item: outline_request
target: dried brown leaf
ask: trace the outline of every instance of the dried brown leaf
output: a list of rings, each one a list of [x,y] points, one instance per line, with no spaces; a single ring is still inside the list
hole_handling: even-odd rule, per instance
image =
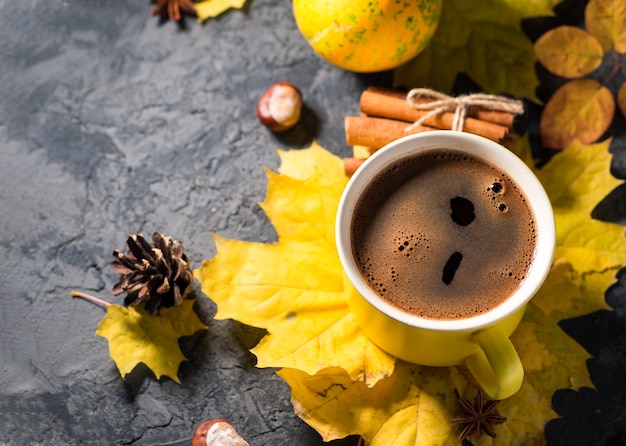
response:
[[[623,0],[590,0],[585,11],[585,23],[587,30],[597,38],[605,51],[609,51],[612,49],[619,53],[626,53],[626,2]]]
[[[558,149],[563,149],[570,145],[574,139],[578,139],[582,144],[589,144],[594,142],[606,131],[612,120],[615,110],[615,103],[611,91],[593,79],[578,79],[567,83],[557,90],[547,103],[543,111],[540,122],[542,145],[549,148]]]
[[[596,37],[580,28],[571,26],[560,26],[545,33],[537,40],[534,46],[537,57],[541,64],[552,73],[567,78],[582,77],[592,72],[601,65],[604,53],[602,46]]]

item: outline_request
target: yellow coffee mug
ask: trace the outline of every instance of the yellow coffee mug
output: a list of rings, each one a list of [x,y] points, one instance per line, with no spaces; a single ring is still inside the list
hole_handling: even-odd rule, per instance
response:
[[[336,240],[338,252],[345,274],[346,290],[350,307],[363,331],[379,347],[398,358],[417,364],[432,366],[448,366],[465,364],[483,390],[491,399],[504,399],[518,391],[523,381],[524,373],[520,359],[509,338],[521,321],[526,305],[541,286],[551,267],[555,245],[555,223],[551,204],[541,184],[529,167],[509,150],[490,140],[468,133],[449,131],[434,131],[407,136],[393,142],[376,152],[360,167],[350,180],[340,200],[336,224]],[[464,152],[502,170],[520,186],[535,216],[536,232],[536,245],[534,255],[527,275],[515,292],[500,304],[488,311],[472,317],[457,319],[427,319],[405,312],[380,298],[361,275],[353,255],[350,231],[352,216],[358,198],[379,172],[400,159],[433,149],[448,149]]]

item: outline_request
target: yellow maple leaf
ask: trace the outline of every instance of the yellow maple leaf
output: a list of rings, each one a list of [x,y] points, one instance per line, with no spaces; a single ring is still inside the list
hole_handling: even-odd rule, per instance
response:
[[[474,391],[473,380],[464,367],[447,367],[437,368],[414,365],[399,361],[392,375],[369,388],[362,382],[351,379],[341,368],[327,368],[312,376],[296,369],[283,369],[277,373],[291,386],[293,404],[297,415],[317,430],[326,441],[356,434],[363,436],[368,446],[409,445],[432,445],[453,444],[461,430],[450,423],[450,419],[460,411],[454,393],[455,387],[461,393]],[[564,318],[573,317],[606,307],[603,300],[604,291],[614,280],[616,270],[580,275],[567,264],[559,264],[551,273],[544,287],[532,300],[523,321],[513,335],[512,340],[518,351],[526,372],[525,381],[519,392],[500,403],[497,410],[509,420],[504,424],[495,426],[496,440],[489,437],[471,438],[478,445],[523,445],[543,443],[543,429],[546,422],[557,416],[551,407],[551,395],[558,389],[592,385],[583,363],[590,357],[584,349],[558,327],[557,322]]]
[[[575,141],[570,147],[554,156],[544,167],[534,170],[547,192],[553,207],[557,229],[557,245],[555,255],[555,259],[566,259],[578,272],[593,271],[601,271],[605,269],[626,265],[626,240],[623,227],[615,224],[592,219],[591,212],[600,200],[619,185],[621,181],[610,175],[611,155],[608,150],[610,140],[587,146]]]
[[[582,386],[593,387],[586,369],[582,366],[590,356],[581,346],[559,329],[557,325],[560,320],[576,317],[602,309],[609,309],[604,300],[604,292],[615,280],[618,268],[613,268],[600,272],[587,272],[582,274],[574,270],[569,263],[557,263],[553,268],[546,282],[531,302],[521,324],[511,337],[519,352],[527,374],[526,380],[538,389],[546,388],[554,390],[561,388],[578,388]]]
[[[334,220],[339,199],[346,182],[340,160],[317,145],[305,150],[282,152],[280,174],[269,173],[268,194],[262,206],[276,227],[279,241],[271,245],[216,238],[218,255],[193,273],[200,279],[204,291],[218,304],[218,318],[229,318],[267,329],[269,333],[254,350],[260,367],[284,367],[279,373],[292,388],[292,401],[297,414],[318,431],[326,441],[354,434],[363,435],[368,445],[439,445],[455,441],[461,429],[448,421],[459,411],[453,389],[470,398],[476,390],[474,381],[464,367],[433,368],[404,363],[386,355],[365,338],[350,315],[343,291],[343,279],[334,244]],[[477,444],[542,444],[544,423],[557,415],[551,408],[551,396],[557,389],[592,385],[584,364],[590,355],[558,326],[558,321],[605,308],[604,292],[613,281],[618,266],[625,263],[622,227],[593,220],[590,214],[594,205],[619,183],[609,175],[608,142],[586,147],[576,144],[555,156],[543,169],[536,171],[554,202],[557,221],[558,257],[565,260],[557,262],[541,290],[529,304],[527,313],[512,338],[527,373],[521,391],[501,403],[498,410],[510,420],[495,427],[498,439],[480,438]],[[532,160],[527,140],[514,140],[513,150],[531,166]]]
[[[296,369],[284,369],[277,373],[292,387],[294,409],[297,415],[317,430],[326,442],[353,434],[362,435],[369,446],[384,445],[440,445],[452,443],[456,436],[451,430],[449,421],[455,410],[455,397],[450,383],[459,378],[457,368],[436,368],[422,367],[399,361],[392,377],[381,380],[373,387],[369,387],[361,381],[352,379],[339,367],[327,368],[312,376]]]
[[[179,383],[177,374],[179,366],[185,359],[178,344],[178,339],[183,336],[189,336],[200,330],[208,328],[199,319],[193,310],[194,300],[184,300],[180,306],[160,310],[159,315],[148,316],[142,307],[125,307],[112,304],[107,306],[107,314],[99,323],[96,335],[106,338],[109,342],[110,355],[124,379],[139,363],[143,363],[154,372],[157,379],[166,376]]]
[[[204,0],[195,2],[196,13],[198,22],[202,22],[210,18],[216,17],[231,8],[242,8],[246,1],[247,0]]]
[[[268,171],[268,188],[266,200],[261,205],[275,226],[279,241],[272,244],[252,243],[215,237],[218,254],[193,273],[201,281],[203,291],[218,305],[217,319],[231,318],[250,325],[267,329],[269,333],[252,351],[257,357],[259,367],[290,367],[300,369],[313,374],[325,367],[337,365],[344,367],[353,378],[364,379],[371,384],[392,372],[394,359],[370,342],[361,331],[349,310],[344,293],[343,275],[334,240],[334,222],[339,199],[347,182],[341,160],[314,143],[309,149],[289,152],[279,152],[282,162],[279,175]]]

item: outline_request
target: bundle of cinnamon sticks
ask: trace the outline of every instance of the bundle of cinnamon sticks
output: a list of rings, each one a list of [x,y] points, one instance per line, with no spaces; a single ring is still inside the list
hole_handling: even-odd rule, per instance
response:
[[[346,116],[344,124],[346,141],[350,146],[365,146],[370,154],[387,144],[406,135],[416,133],[441,129],[452,129],[454,117],[454,112],[447,112],[434,116],[429,117],[422,125],[408,129],[412,124],[425,116],[429,111],[416,109],[406,99],[406,92],[378,87],[369,87],[362,93],[359,104],[361,116]],[[463,131],[473,133],[487,138],[506,146],[510,141],[515,114],[509,112],[493,110],[477,107],[470,107],[463,125]],[[343,163],[348,176],[352,175],[364,160],[360,158],[346,158]],[[435,100],[428,98],[414,98],[413,101],[427,102]]]

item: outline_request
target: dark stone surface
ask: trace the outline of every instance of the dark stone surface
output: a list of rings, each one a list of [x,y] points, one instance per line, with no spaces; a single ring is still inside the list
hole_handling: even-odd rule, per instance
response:
[[[228,418],[252,445],[321,445],[320,437],[292,413],[288,386],[269,369],[258,369],[249,350],[264,333],[232,321],[213,321],[215,309],[209,299],[199,299],[198,312],[210,329],[181,342],[189,360],[180,367],[181,385],[167,379],[156,381],[141,366],[124,382],[110,359],[106,340],[92,335],[104,314],[102,308],[70,297],[70,290],[78,289],[107,298],[116,278],[109,268],[113,248],[124,248],[128,233],[159,231],[183,240],[196,264],[215,255],[211,232],[232,238],[265,242],[276,240],[274,230],[257,204],[265,198],[266,178],[263,168],[278,167],[277,148],[302,148],[315,141],[340,156],[350,154],[343,135],[343,116],[357,113],[358,95],[367,84],[389,82],[388,74],[369,76],[348,73],[323,62],[310,51],[292,23],[290,2],[283,0],[250,0],[243,10],[233,10],[200,26],[190,17],[182,26],[150,16],[149,0],[0,0],[0,245],[3,249],[0,264],[0,444],[188,445],[194,428],[205,419]],[[626,362],[625,286],[623,277],[610,294],[613,310],[562,324],[596,357],[588,362],[597,389],[557,392],[553,403],[563,418],[547,425],[549,444],[618,444],[626,438],[626,379],[623,372]],[[257,124],[255,103],[268,86],[279,80],[291,81],[302,89],[306,106],[301,124],[290,132],[275,136]],[[607,212],[618,209],[609,202],[603,206]],[[334,444],[356,444],[354,437]]]
[[[156,382],[145,369],[137,368],[125,384],[108,355],[107,341],[92,335],[104,313],[100,307],[69,297],[73,288],[111,299],[109,291],[116,278],[109,268],[113,248],[124,248],[128,233],[160,231],[183,240],[196,266],[216,253],[210,233],[249,240],[273,241],[276,234],[257,204],[264,199],[266,183],[263,167],[277,168],[279,160],[275,149],[308,146],[314,138],[336,154],[349,151],[343,139],[343,114],[355,112],[364,80],[323,63],[306,48],[293,23],[289,2],[253,0],[244,10],[233,10],[203,25],[188,17],[185,28],[149,15],[152,6],[148,0],[78,0],[62,1],[0,1],[0,147],[2,158],[0,165],[1,278],[0,409],[0,443],[15,445],[46,444],[189,444],[194,428],[205,419],[228,418],[253,445],[320,444],[319,436],[293,414],[287,385],[271,370],[254,368],[255,359],[248,351],[263,334],[232,321],[213,321],[214,307],[208,299],[200,299],[200,316],[211,329],[182,342],[189,359],[179,372],[182,386],[168,379]],[[307,105],[301,126],[277,138],[259,125],[255,113],[256,102],[265,89],[278,80],[292,81],[302,88]]]

